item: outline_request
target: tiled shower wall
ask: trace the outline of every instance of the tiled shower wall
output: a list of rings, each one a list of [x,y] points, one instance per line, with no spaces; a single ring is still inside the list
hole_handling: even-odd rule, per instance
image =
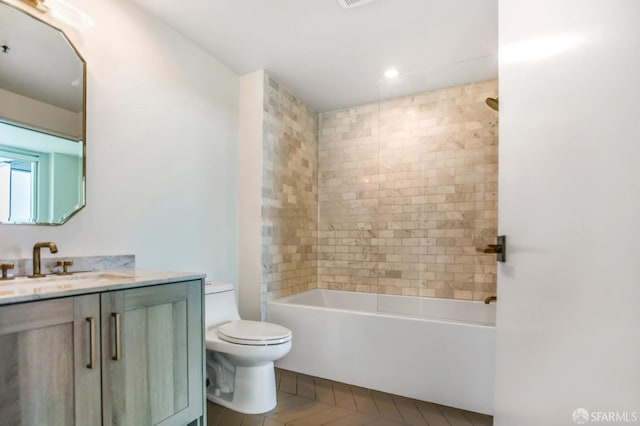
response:
[[[265,73],[264,93],[262,224],[262,308],[263,316],[266,301],[315,288],[317,275],[317,155],[318,115]]]
[[[498,114],[485,104],[485,98],[497,96],[498,82],[494,80],[430,92],[384,102],[320,114],[318,153],[318,188],[319,202],[317,287],[368,292],[479,300],[496,292],[496,256],[480,253],[475,248],[495,242],[497,227],[497,179],[498,165],[497,126]]]

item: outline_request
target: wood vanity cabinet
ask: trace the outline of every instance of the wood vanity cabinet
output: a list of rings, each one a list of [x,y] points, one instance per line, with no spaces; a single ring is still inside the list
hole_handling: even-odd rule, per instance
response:
[[[93,368],[88,368],[90,321],[86,318],[92,318],[94,327],[99,327],[100,295],[86,295],[4,306],[0,307],[0,425],[101,425],[101,371],[98,357]]]
[[[183,426],[189,424],[202,424],[204,408],[202,312],[202,281],[196,280],[10,305],[0,307],[0,425],[46,425],[50,426],[89,425],[141,425]]]

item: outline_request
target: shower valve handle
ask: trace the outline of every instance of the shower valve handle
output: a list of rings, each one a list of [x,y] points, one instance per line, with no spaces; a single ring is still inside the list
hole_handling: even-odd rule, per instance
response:
[[[483,253],[492,254],[496,254],[496,260],[499,262],[506,262],[506,236],[497,236],[497,244],[490,244],[478,249],[477,250]]]

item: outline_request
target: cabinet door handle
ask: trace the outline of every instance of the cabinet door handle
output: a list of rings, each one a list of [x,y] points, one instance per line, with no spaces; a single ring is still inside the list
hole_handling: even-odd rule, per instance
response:
[[[95,369],[95,336],[96,338],[95,331],[96,333],[95,326],[95,318],[91,317],[87,317],[86,320],[89,324],[89,363],[85,366],[89,369]]]
[[[115,324],[115,345],[114,343],[115,351],[115,355],[112,355],[112,360],[117,361],[121,360],[121,328],[120,313],[112,313],[111,316],[114,320]]]

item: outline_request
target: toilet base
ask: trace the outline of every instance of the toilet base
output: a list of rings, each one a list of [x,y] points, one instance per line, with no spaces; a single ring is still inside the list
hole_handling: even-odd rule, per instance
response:
[[[259,414],[267,412],[273,409],[277,405],[276,394],[274,362],[266,362],[262,364],[253,366],[235,366],[234,391],[228,394],[222,393],[215,395],[214,385],[212,382],[207,389],[207,399],[215,403],[238,412],[245,414]]]

